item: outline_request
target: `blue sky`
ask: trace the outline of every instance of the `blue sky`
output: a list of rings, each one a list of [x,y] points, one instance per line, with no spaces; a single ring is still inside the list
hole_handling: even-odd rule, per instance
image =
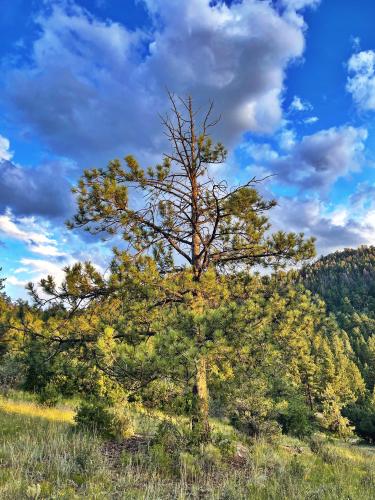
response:
[[[181,95],[192,94],[197,103],[203,103],[212,98],[223,119],[215,134],[229,147],[230,155],[227,163],[217,174],[235,183],[250,176],[274,175],[260,188],[265,196],[278,198],[278,206],[271,215],[275,228],[304,232],[317,237],[318,253],[326,253],[342,248],[375,243],[375,126],[375,36],[372,24],[375,14],[375,3],[371,0],[246,0],[240,1],[110,0],[0,0],[0,65],[0,254],[2,273],[7,279],[7,291],[13,298],[25,297],[24,285],[50,273],[61,277],[63,267],[77,260],[90,259],[103,270],[107,267],[111,254],[110,244],[66,229],[64,223],[74,212],[74,200],[69,190],[85,167],[104,166],[111,158],[134,154],[146,165],[156,162],[166,148],[158,117],[167,107],[165,87]]]

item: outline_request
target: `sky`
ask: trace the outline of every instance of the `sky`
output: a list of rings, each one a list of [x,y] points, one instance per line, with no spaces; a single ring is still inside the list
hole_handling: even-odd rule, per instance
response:
[[[109,160],[135,154],[145,166],[157,163],[166,148],[159,117],[168,107],[166,88],[181,96],[192,95],[198,106],[214,99],[216,111],[223,117],[214,134],[229,148],[228,162],[216,173],[234,185],[248,178],[273,175],[259,187],[263,195],[279,201],[270,218],[275,229],[301,232],[316,237],[318,254],[375,242],[375,33],[373,29],[375,2],[371,0],[188,0],[0,0],[0,257],[1,275],[6,277],[6,291],[13,299],[26,297],[25,284],[51,274],[61,279],[64,267],[80,260],[90,260],[103,270],[107,269],[111,256],[111,243],[80,232],[67,230],[64,222],[74,214],[75,202],[71,190],[84,168],[105,166]]]

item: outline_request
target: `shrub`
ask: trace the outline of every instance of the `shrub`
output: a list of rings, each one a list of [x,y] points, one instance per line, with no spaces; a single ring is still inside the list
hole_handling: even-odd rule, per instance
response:
[[[312,412],[310,411],[302,397],[297,396],[290,400],[285,408],[281,410],[277,419],[282,428],[283,432],[301,438],[311,435],[314,429]]]
[[[329,442],[333,440],[328,438],[324,434],[316,433],[311,437],[309,442],[311,451],[320,457],[324,462],[328,464],[332,464],[339,463],[342,459],[339,454],[335,451],[335,449],[329,446]]]
[[[341,414],[341,409],[338,405],[332,404],[329,402],[323,402],[323,413],[316,413],[316,419],[317,421],[323,429],[339,436],[343,438],[347,438],[353,435],[354,427],[350,425],[349,419],[345,417]]]
[[[118,439],[122,439],[131,436],[134,432],[132,421],[123,408],[107,406],[108,404],[99,400],[100,401],[82,401],[77,411],[75,418],[77,425],[76,427],[98,433],[104,437]]]
[[[177,469],[178,463],[177,454],[175,453],[179,450],[174,450],[174,453],[170,453],[161,443],[154,443],[150,448],[150,454],[151,464],[157,468],[165,473],[173,473]]]
[[[222,457],[221,450],[213,444],[209,443],[204,446],[201,450],[201,460],[204,470],[209,471],[217,469],[222,465]]]
[[[360,405],[355,404],[348,407],[343,410],[343,415],[349,419],[351,423],[353,423],[355,427],[356,434],[371,443],[375,441],[375,407],[370,401],[366,400]]]
[[[186,452],[189,444],[189,439],[177,426],[170,422],[165,421],[160,424],[154,437],[151,443],[150,452],[151,461],[153,465],[167,473],[178,473],[180,468],[180,454]]]
[[[187,452],[181,452],[179,456],[180,470],[181,476],[187,479],[193,479],[197,477],[200,473],[201,467],[200,469],[200,464],[199,460],[196,456],[191,453]]]
[[[53,383],[49,383],[43,388],[42,388],[37,396],[38,401],[43,405],[48,406],[56,406],[59,401],[61,397],[58,390],[54,384]]]
[[[187,448],[189,442],[189,438],[188,434],[169,421],[163,421],[158,427],[157,431],[152,441],[152,445],[161,444],[165,449],[171,453],[174,453],[176,451],[180,451]]]
[[[213,439],[213,444],[218,447],[220,451],[222,456],[229,460],[236,455],[238,446],[240,444],[237,437],[234,433],[230,435],[225,435],[219,432],[214,434]]]
[[[15,389],[19,387],[22,383],[24,375],[24,367],[22,363],[16,358],[8,354],[1,358],[0,369],[0,388],[3,393],[7,395],[11,389]]]
[[[256,437],[263,436],[269,438],[277,437],[280,434],[281,430],[279,425],[274,418],[273,403],[269,400],[261,397],[259,398],[255,396],[246,399],[236,400],[231,412],[230,419],[233,426],[237,429],[251,437]]]

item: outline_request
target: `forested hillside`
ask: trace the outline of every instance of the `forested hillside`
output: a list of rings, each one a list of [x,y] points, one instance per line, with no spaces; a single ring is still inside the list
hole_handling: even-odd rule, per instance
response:
[[[304,267],[301,274],[306,287],[315,293],[319,294],[325,301],[329,310],[339,315],[343,314],[358,313],[366,314],[370,318],[375,318],[375,246],[363,246],[357,249],[347,249],[330,254],[321,258],[309,266]]]
[[[374,411],[369,396],[374,393],[375,376],[375,247],[371,246],[367,247],[363,246],[357,249],[348,249],[325,256],[303,269],[301,273],[303,284],[314,293],[319,295],[326,302],[327,312],[334,315],[340,327],[347,333],[353,352],[353,359],[360,370],[367,386],[368,396],[364,397],[354,406],[349,405],[343,413],[355,424],[358,432],[371,438],[375,437],[375,424]]]
[[[375,339],[373,335],[375,331],[375,247],[361,247],[357,249],[348,249],[325,256],[314,263],[304,268],[301,274],[304,285],[314,293],[319,294],[326,303],[328,312],[334,313],[341,328],[347,332],[353,349],[356,355],[356,360],[371,390],[374,385]]]

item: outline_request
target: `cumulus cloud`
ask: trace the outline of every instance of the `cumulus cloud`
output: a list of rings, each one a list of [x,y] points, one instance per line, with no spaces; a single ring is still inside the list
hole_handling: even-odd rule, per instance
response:
[[[358,210],[362,210],[368,208],[373,200],[375,200],[375,185],[372,185],[367,182],[365,182],[358,184],[355,191],[350,197],[350,204]]]
[[[335,127],[306,136],[291,148],[288,155],[280,157],[268,165],[277,176],[277,180],[305,189],[318,190],[324,190],[330,187],[337,179],[360,169],[363,157],[367,133],[366,129],[347,126]]]
[[[298,10],[309,5],[316,5],[316,1],[283,1],[288,14],[273,7],[273,3],[254,0],[232,4],[230,8],[223,2],[213,4],[207,0],[192,0],[188,2],[177,2],[173,0],[144,0],[152,22],[152,28],[147,34],[138,30],[130,31],[117,22],[99,20],[78,6],[71,4],[69,10],[56,3],[47,14],[40,15],[37,19],[40,35],[33,45],[29,65],[8,73],[7,96],[23,121],[43,139],[57,153],[91,161],[137,149],[159,150],[162,139],[157,112],[166,109],[165,86],[180,94],[191,93],[200,103],[214,97],[217,109],[223,114],[223,121],[218,133],[223,140],[230,142],[246,131],[270,132],[280,123],[282,113],[281,104],[285,69],[289,63],[302,55],[304,48],[304,24]]]
[[[53,276],[57,284],[60,284],[64,278],[64,272],[62,264],[58,262],[46,259],[38,259],[25,257],[20,259],[19,263],[21,266],[15,270],[13,275],[8,277],[6,281],[6,287],[10,286],[14,288],[18,296],[22,295],[26,296],[25,287],[30,281],[37,283],[43,278],[45,278],[49,275]],[[75,260],[67,259],[64,265],[73,264]]]
[[[352,55],[348,63],[348,70],[349,74],[347,84],[347,89],[352,95],[354,101],[359,109],[374,111],[375,109],[375,51],[371,50],[358,52]]]
[[[289,151],[290,150],[295,146],[296,142],[296,133],[294,130],[283,128],[279,134],[278,140],[280,148],[285,151]]]
[[[307,7],[315,7],[319,5],[320,1],[321,0],[281,0],[281,3],[284,7],[295,10],[300,10]]]
[[[67,167],[61,162],[52,162],[29,169],[16,165],[9,161],[0,161],[0,210],[4,210],[7,207],[11,207],[14,214],[19,215],[38,215],[50,217],[65,217],[71,213],[73,209],[73,198],[71,194],[70,185],[65,176],[67,172]]]
[[[359,211],[355,219],[352,215],[351,205],[339,208],[333,211],[329,211],[326,205],[317,198],[300,200],[295,198],[284,197],[279,200],[279,204],[274,211],[274,219],[277,227],[284,230],[289,231],[304,232],[306,236],[314,236],[317,240],[316,242],[318,254],[326,254],[338,250],[350,247],[356,247],[363,244],[375,244],[375,210],[365,211]]]
[[[10,150],[10,144],[9,140],[1,135],[0,136],[0,162],[10,160],[12,157],[12,153]]]
[[[37,222],[35,218],[17,218],[8,210],[7,212],[0,216],[0,232],[3,236],[12,240],[17,240],[26,244],[29,251],[35,253],[52,257],[60,257],[65,255],[65,253],[59,250],[57,241],[50,237],[48,229],[45,224]]]

